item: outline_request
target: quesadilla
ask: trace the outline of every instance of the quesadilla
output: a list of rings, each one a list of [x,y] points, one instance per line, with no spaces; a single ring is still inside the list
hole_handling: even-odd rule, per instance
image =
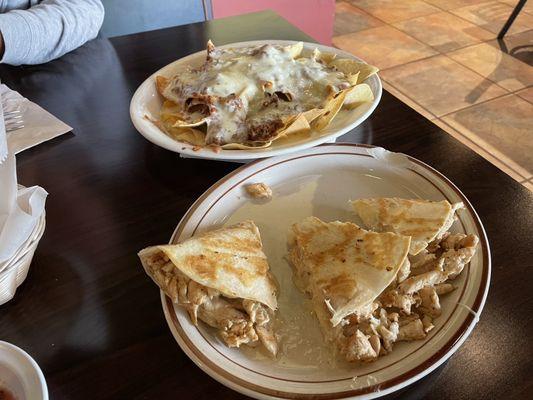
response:
[[[392,282],[401,266],[406,260],[411,238],[392,233],[379,233],[367,231],[350,222],[324,222],[315,217],[309,217],[301,222],[293,225],[289,231],[289,258],[294,268],[294,280],[298,288],[311,296],[314,310],[327,340],[339,343],[343,326],[349,323],[346,317],[351,316],[362,318],[371,315],[374,310],[373,302]]]
[[[219,335],[229,347],[238,347],[242,344],[255,345],[260,341],[270,353],[275,355],[277,351],[277,342],[273,330],[273,318],[277,305],[276,293],[277,289],[275,281],[269,270],[269,266],[265,255],[262,250],[262,244],[258,227],[251,221],[245,221],[238,224],[209,232],[193,237],[178,244],[153,246],[139,252],[139,256],[146,272],[172,301],[186,308],[193,323],[197,325],[198,319],[217,329]]]
[[[454,215],[456,210],[463,207],[462,203],[451,204],[447,201],[434,201],[415,199],[385,198],[371,198],[351,201],[352,206],[367,228],[380,232],[391,232],[411,237],[410,255],[416,255],[426,248],[430,242],[440,239],[448,230],[454,222]]]

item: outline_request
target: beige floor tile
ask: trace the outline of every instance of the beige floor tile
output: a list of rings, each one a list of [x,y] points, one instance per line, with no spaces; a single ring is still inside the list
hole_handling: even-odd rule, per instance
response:
[[[495,84],[443,55],[441,55],[395,67],[381,72],[381,76],[390,83],[416,102],[436,116],[440,116],[498,96],[505,95],[506,91]]]
[[[515,93],[517,95],[533,104],[533,87],[529,87],[529,88],[524,89]]]
[[[512,92],[533,85],[533,68],[519,60],[502,52],[495,46],[486,43],[482,43],[477,45],[471,46],[449,53],[448,56],[463,65],[464,65],[501,86]]]
[[[383,26],[332,38],[333,44],[342,49],[350,52],[362,58],[369,63],[375,65],[381,69],[389,68],[393,66],[402,64],[434,55],[436,51],[423,44],[400,31],[390,26]]]
[[[444,53],[486,40],[494,38],[494,34],[447,12],[440,12],[406,21],[402,21],[394,24],[393,25],[402,31]]]
[[[346,34],[383,25],[383,22],[371,16],[365,12],[345,2],[337,2],[335,9],[334,32],[334,36]]]
[[[526,12],[530,14],[533,14],[533,2],[530,0],[526,2],[521,11],[522,12]],[[513,8],[517,5],[518,1],[519,0],[499,0],[500,2],[505,3],[513,7]]]
[[[518,168],[518,170],[523,170],[515,162],[492,148],[490,153],[483,145],[484,143],[477,138],[472,139],[456,130],[440,119],[435,119],[431,121],[459,141],[474,151],[518,182],[523,182],[526,177],[513,168]]]
[[[349,0],[352,4],[366,11],[370,14],[388,23],[414,18],[440,11],[439,9],[421,0]]]
[[[425,2],[440,8],[446,10],[454,9],[463,7],[483,3],[489,0],[424,0]]]
[[[514,161],[520,168],[513,168],[527,179],[533,176],[533,140],[531,140],[531,128],[533,124],[533,105],[515,95],[510,95],[489,101],[443,117],[443,121],[474,141],[480,141],[485,149],[492,153],[491,148],[496,150]]]
[[[450,10],[452,13],[496,34],[498,33],[511,14],[513,7],[503,3],[494,1],[465,7],[463,7],[458,9]],[[509,30],[509,35],[531,29],[533,25],[533,15],[526,13],[520,13]]]
[[[427,119],[432,120],[437,117],[431,113],[427,110],[402,93],[396,88],[382,78],[383,89],[384,89],[416,111]]]
[[[533,192],[533,182],[529,181],[525,182],[524,181],[523,186],[524,186],[532,192]]]

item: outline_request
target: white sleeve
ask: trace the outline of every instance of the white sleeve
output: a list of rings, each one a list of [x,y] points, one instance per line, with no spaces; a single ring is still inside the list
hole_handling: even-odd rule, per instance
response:
[[[0,62],[13,65],[30,64],[40,64],[59,57],[68,52],[82,45],[87,41],[96,37],[103,21],[104,15],[104,8],[100,0],[46,0],[26,10],[13,10],[0,15],[0,29],[4,42],[4,54]]]

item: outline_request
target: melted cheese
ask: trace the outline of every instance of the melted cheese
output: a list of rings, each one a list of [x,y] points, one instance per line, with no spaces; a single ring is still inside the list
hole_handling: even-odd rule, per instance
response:
[[[289,49],[280,46],[267,45],[260,47],[224,50],[218,49],[210,54],[204,65],[199,69],[186,71],[175,77],[165,92],[165,96],[186,108],[187,100],[210,96],[204,100],[212,105],[211,111],[206,120],[208,126],[206,138],[207,143],[241,143],[254,138],[250,133],[251,128],[281,120],[285,117],[295,115],[313,108],[321,107],[331,91],[338,91],[350,85],[344,74],[311,58],[303,58],[293,59]]]

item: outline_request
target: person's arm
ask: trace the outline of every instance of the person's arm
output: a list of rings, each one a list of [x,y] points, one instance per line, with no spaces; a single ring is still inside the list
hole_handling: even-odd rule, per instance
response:
[[[45,0],[27,10],[13,10],[0,15],[0,32],[3,37],[3,54],[0,63],[4,63],[14,65],[43,63],[59,57],[83,44],[87,41],[96,37],[103,21],[104,9],[100,0]]]
[[[4,52],[4,48],[3,37],[1,31],[0,32],[0,61],[3,57]]]

